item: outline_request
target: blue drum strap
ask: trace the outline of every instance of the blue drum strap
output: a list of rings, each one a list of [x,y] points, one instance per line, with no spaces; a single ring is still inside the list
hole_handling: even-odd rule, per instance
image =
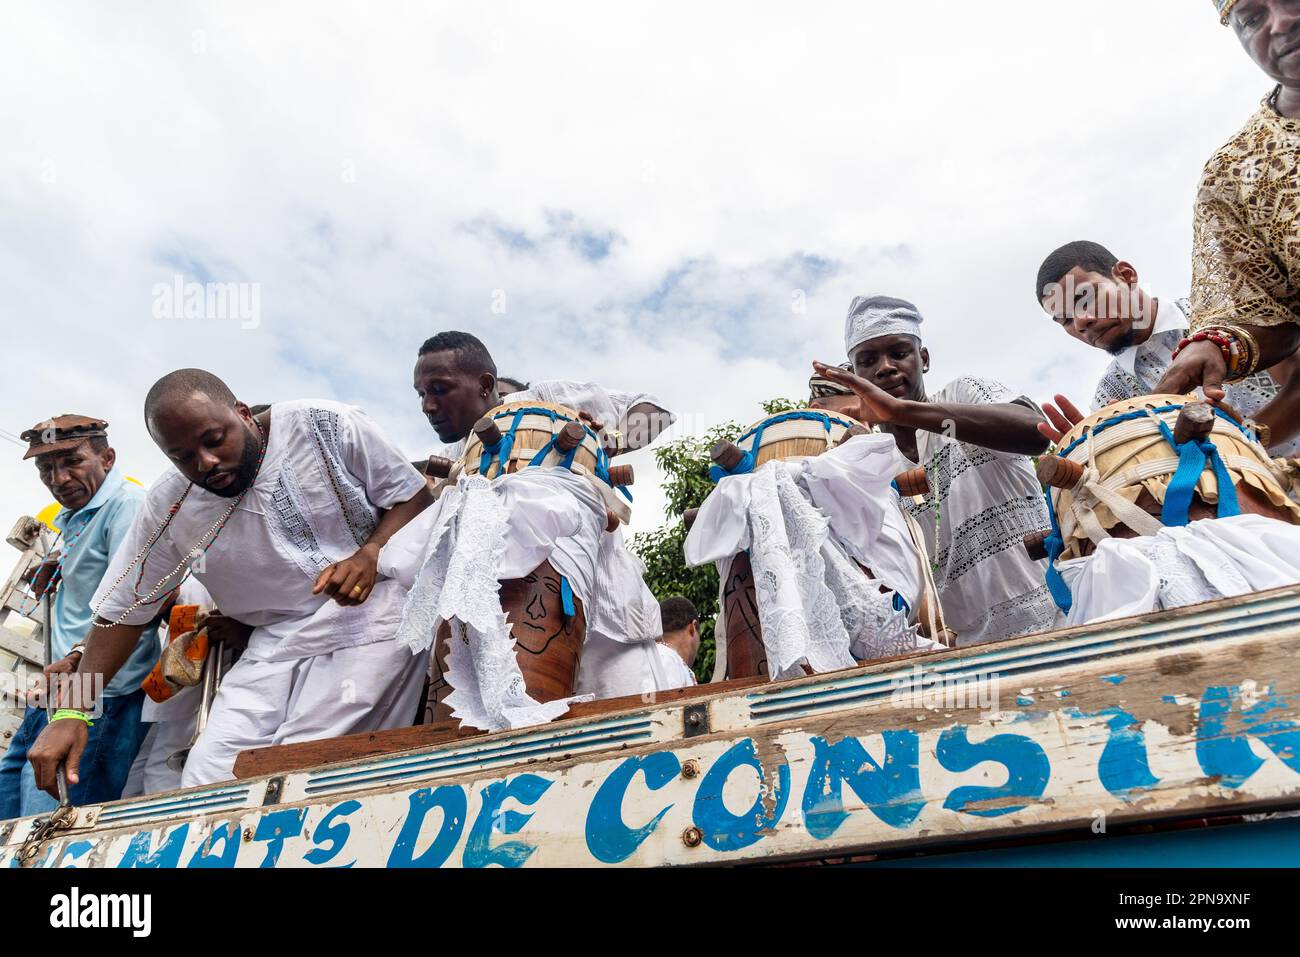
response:
[[[738,464],[730,471],[716,464],[709,468],[709,479],[716,484],[724,477],[731,475],[749,474],[753,472],[756,466],[756,452],[760,447],[765,430],[770,426],[789,420],[809,420],[818,421],[823,424],[825,431],[830,432],[832,424],[830,417],[824,413],[813,410],[796,410],[775,416],[763,422],[737,440],[738,444],[750,440],[750,451],[746,451]]]
[[[566,576],[561,576],[560,580],[561,588],[561,596],[563,612],[566,618],[573,618],[576,612],[573,592],[569,581]]]

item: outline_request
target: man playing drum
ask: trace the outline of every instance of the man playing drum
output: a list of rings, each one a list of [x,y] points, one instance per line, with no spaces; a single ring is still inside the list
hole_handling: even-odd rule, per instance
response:
[[[431,501],[424,479],[360,410],[324,399],[276,403],[257,417],[218,377],[199,369],[182,369],[160,378],[145,399],[145,421],[152,438],[176,466],[154,483],[92,602],[95,615],[77,671],[114,677],[165,600],[193,572],[225,614],[254,627],[246,652],[223,679],[204,733],[188,756],[181,781],[186,787],[229,779],[240,750],[408,725],[415,713],[426,667],[395,640],[404,594],[398,583],[376,576],[379,547]],[[70,776],[86,744],[86,724],[75,716],[51,723],[29,753],[39,786],[53,792],[58,766],[67,760]]]
[[[534,642],[528,630],[539,613],[545,620],[543,632],[574,628],[553,588],[539,581],[501,595],[500,609],[509,621],[486,629],[460,619],[458,626],[478,645],[494,648],[499,669],[484,671],[482,655],[472,663],[464,654],[457,675],[443,675],[444,655],[434,655],[432,685],[435,699],[443,697],[461,719],[480,726],[506,727],[548,720],[568,708],[564,699],[575,691],[603,697],[641,693],[646,685],[662,687],[655,643],[661,631],[658,605],[644,584],[640,563],[624,549],[617,526],[610,532],[606,505],[592,488],[609,496],[608,482],[583,480],[564,469],[521,469],[504,481],[458,482],[451,499],[396,542],[384,559],[398,577],[409,577],[414,588],[406,635],[414,647],[429,639],[429,626],[456,617],[440,598],[446,589],[433,581],[461,550],[480,547],[458,533],[465,524],[452,518],[473,499],[498,517],[496,528],[506,541],[497,565],[500,579],[515,580],[537,568],[574,599],[571,607],[583,617],[580,672],[575,681],[542,685],[538,669],[562,648],[545,642],[545,654],[525,657]],[[483,447],[470,437],[477,421],[499,404],[495,362],[481,342],[468,333],[446,332],[426,340],[420,351],[413,381],[425,414],[452,456],[463,457],[467,446]],[[585,413],[597,455],[642,447],[673,420],[652,397],[609,392],[589,383],[541,382],[505,397],[506,408],[545,410],[560,417]],[[513,639],[520,671],[503,680],[506,656],[499,650]],[[440,556],[431,559],[425,542],[455,525]],[[513,432],[514,417],[502,417],[501,430]],[[422,615],[432,602],[439,607],[430,619]],[[423,586],[411,566],[418,562]],[[456,678],[475,687],[456,687]],[[429,718],[446,716],[431,708]],[[600,423],[618,424],[611,432]]]
[[[1047,444],[1036,428],[1043,414],[1030,399],[1016,395],[998,382],[966,375],[931,396],[927,396],[923,376],[929,365],[929,353],[920,340],[921,315],[913,303],[879,296],[854,298],[845,321],[845,339],[854,372],[816,362],[817,373],[852,390],[862,402],[863,416],[894,437],[903,456],[925,469],[930,490],[923,496],[904,497],[903,505],[921,527],[931,556],[941,604],[961,646],[1051,629],[1058,615],[1043,579],[1043,565],[1029,559],[1021,545],[1025,534],[1040,528],[1047,519],[1041,491],[1029,456],[1042,452]]]
[[[1039,430],[1059,444],[1059,453],[1040,458],[1039,474],[1048,486],[1051,529],[1026,539],[1026,548],[1042,548],[1049,558],[1048,582],[1070,625],[1153,612],[1300,582],[1300,506],[1287,495],[1299,478],[1296,464],[1270,458],[1250,429],[1225,412],[1188,396],[1150,395],[1116,403],[1086,418],[1063,396],[1056,397],[1060,409],[1045,406],[1052,423]]]
[[[917,635],[915,611],[922,607],[926,574],[918,536],[910,536],[892,483],[906,465],[889,435],[871,435],[853,418],[811,408],[773,415],[743,432],[736,442],[715,445],[711,475],[717,485],[690,521],[685,550],[687,564],[717,563],[721,586],[715,678],[766,675],[776,679],[851,667],[855,663],[937,646]]]

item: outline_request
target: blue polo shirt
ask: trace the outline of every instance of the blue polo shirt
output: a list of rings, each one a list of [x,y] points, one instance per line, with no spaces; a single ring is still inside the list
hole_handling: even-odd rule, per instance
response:
[[[62,581],[55,595],[52,610],[52,647],[55,660],[65,657],[76,643],[88,637],[93,616],[90,606],[115,550],[126,538],[136,514],[146,497],[146,490],[124,479],[115,465],[90,501],[75,513],[62,509],[54,519],[54,525],[62,530]],[[159,657],[158,629],[156,623],[145,629],[131,655],[104,690],[105,696],[121,696],[136,691]],[[118,588],[131,589],[134,585],[134,570]]]

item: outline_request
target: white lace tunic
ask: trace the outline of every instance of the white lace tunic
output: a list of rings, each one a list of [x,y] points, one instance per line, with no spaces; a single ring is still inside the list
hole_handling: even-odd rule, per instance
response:
[[[917,430],[919,464],[925,467],[931,491],[920,501],[905,497],[903,504],[922,529],[929,553],[937,564],[935,578],[947,622],[962,646],[1051,629],[1059,616],[1045,583],[1045,563],[1030,560],[1023,547],[1024,535],[1049,527],[1044,497],[1029,457],[968,444],[948,436]],[[1021,402],[1037,408],[996,381],[967,376],[954,381],[930,398],[931,402],[973,404]]]
[[[393,638],[399,622],[404,590],[393,580],[379,581],[366,604],[344,608],[327,596],[310,594],[316,578],[330,564],[350,557],[376,528],[380,511],[408,501],[424,487],[424,479],[361,410],[329,400],[303,400],[273,404],[268,446],[257,479],[209,549],[190,558],[195,574],[222,612],[254,627],[246,655],[251,660],[284,661]],[[127,538],[114,557],[92,604],[99,616],[116,622],[134,600],[139,564],[115,590],[110,589],[190,483],[173,469],[154,482]],[[143,562],[141,590],[146,593],[185,559],[233,502],[195,486]],[[154,616],[159,606],[153,602],[124,617],[125,624],[142,624]],[[160,596],[181,582],[178,574],[166,582]]]

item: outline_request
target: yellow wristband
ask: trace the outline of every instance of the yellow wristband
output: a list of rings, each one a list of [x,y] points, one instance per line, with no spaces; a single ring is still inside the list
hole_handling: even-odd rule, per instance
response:
[[[89,716],[85,712],[73,709],[59,709],[54,712],[50,719],[51,723],[55,721],[67,719],[79,720],[84,722],[89,727],[93,726],[93,722]]]

